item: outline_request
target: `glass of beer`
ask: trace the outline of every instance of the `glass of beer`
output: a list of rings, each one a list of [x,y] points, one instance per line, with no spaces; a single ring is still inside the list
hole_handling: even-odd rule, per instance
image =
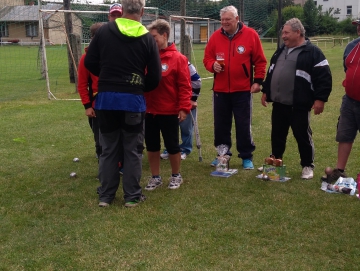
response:
[[[221,65],[222,69],[223,72],[225,67],[224,56],[225,54],[222,52],[218,52],[220,53],[216,53],[216,61]]]

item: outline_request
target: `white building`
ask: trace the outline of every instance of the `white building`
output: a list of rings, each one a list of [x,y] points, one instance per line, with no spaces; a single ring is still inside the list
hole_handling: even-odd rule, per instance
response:
[[[317,5],[317,6],[321,5],[323,6],[322,10],[323,12],[327,11],[331,8],[334,8],[333,12],[334,16],[335,17],[339,18],[339,21],[346,19],[347,17],[354,18],[359,18],[360,16],[360,0],[316,0],[318,1],[314,1]],[[334,14],[335,10],[339,11]]]

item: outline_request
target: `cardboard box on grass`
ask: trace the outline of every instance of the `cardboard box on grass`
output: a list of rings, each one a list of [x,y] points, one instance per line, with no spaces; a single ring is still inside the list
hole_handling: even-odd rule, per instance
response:
[[[264,175],[268,176],[269,180],[275,181],[279,181],[285,178],[286,170],[286,165],[280,166],[276,166],[265,164],[263,166],[263,175]]]

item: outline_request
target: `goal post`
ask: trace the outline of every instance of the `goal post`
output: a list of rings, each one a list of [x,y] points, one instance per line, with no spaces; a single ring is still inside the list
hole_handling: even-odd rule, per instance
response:
[[[90,26],[95,23],[100,22],[108,22],[108,11],[109,5],[99,5],[103,10],[69,10],[39,9],[39,29],[41,26],[41,39],[39,51],[41,52],[42,66],[43,76],[46,80],[46,86],[49,99],[76,100],[80,100],[75,91],[68,91],[74,88],[74,84],[69,83],[68,61],[67,52],[69,55],[74,67],[74,72],[77,72],[78,62],[85,48],[89,44],[91,36],[90,31]],[[145,8],[145,15],[155,20],[158,16],[158,8]],[[71,14],[72,20],[72,25],[73,33],[67,33],[65,23],[65,14]],[[72,35],[80,38],[79,45],[72,45],[77,42],[68,39]],[[79,51],[81,52],[79,56]]]

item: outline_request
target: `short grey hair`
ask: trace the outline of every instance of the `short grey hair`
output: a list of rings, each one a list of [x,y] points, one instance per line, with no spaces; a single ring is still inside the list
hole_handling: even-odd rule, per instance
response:
[[[121,0],[122,8],[123,6],[123,11],[124,13],[133,14],[141,14],[142,9],[145,7],[145,0]]]
[[[155,30],[161,35],[165,34],[166,32],[168,39],[170,35],[170,25],[166,20],[162,19],[158,19],[150,23],[147,27],[148,31]]]
[[[234,16],[235,19],[238,15],[238,10],[235,6],[231,5],[229,6],[227,6],[221,9],[220,12],[220,17],[226,12],[231,12]]]
[[[300,35],[303,37],[305,37],[305,32],[306,32],[304,27],[300,20],[297,18],[293,18],[286,21],[287,22],[283,25],[289,25],[291,27],[292,31],[300,31]]]

